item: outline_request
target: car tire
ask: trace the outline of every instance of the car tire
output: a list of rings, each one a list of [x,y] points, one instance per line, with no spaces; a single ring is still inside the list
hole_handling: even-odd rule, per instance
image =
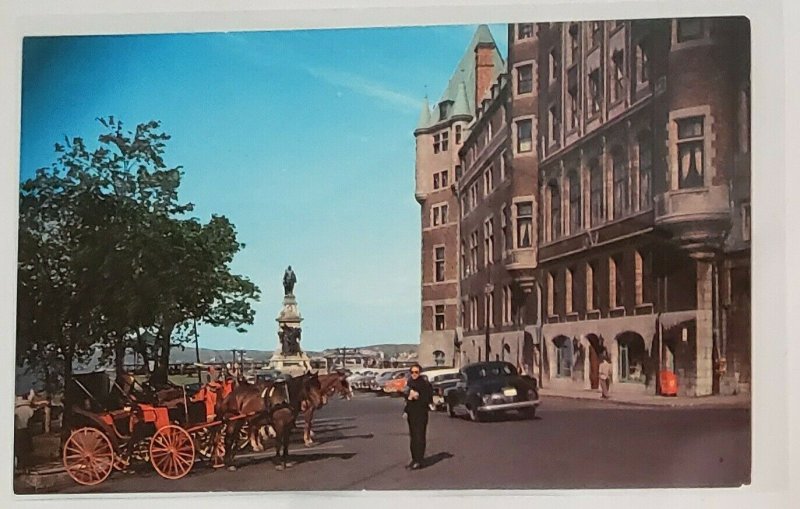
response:
[[[456,413],[454,407],[449,403],[447,403],[447,410],[449,417],[453,418],[456,417]]]

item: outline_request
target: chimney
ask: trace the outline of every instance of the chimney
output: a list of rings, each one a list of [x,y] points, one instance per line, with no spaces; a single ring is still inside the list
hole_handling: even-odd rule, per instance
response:
[[[493,56],[497,46],[492,42],[481,42],[476,45],[475,50],[476,55],[475,62],[475,103],[476,109],[480,107],[484,95],[488,92],[492,85],[494,76],[494,71]]]

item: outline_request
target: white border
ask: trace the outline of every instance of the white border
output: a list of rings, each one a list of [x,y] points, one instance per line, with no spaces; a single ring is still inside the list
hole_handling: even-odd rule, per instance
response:
[[[799,143],[789,143],[792,154],[786,153],[785,134],[792,131],[785,101],[787,88],[798,83],[798,3],[775,0],[658,0],[634,2],[587,0],[576,2],[565,0],[435,0],[435,6],[428,0],[336,0],[335,7],[310,0],[294,0],[288,5],[280,1],[141,0],[137,2],[91,1],[0,0],[0,103],[3,112],[0,130],[0,180],[3,242],[2,259],[2,324],[6,346],[14,344],[17,206],[22,35],[71,34],[154,33],[303,28],[309,27],[418,25],[546,20],[570,20],[746,14],[752,22],[753,186],[753,328],[753,458],[752,485],[738,490],[649,490],[495,492],[355,492],[190,495],[124,495],[123,507],[138,507],[146,497],[147,504],[165,505],[181,497],[194,507],[243,506],[295,507],[316,504],[327,507],[391,507],[426,504],[486,507],[484,496],[504,496],[500,503],[518,507],[532,503],[531,495],[549,508],[633,504],[642,507],[791,507],[800,497],[790,497],[792,489],[797,490],[797,443],[788,433],[799,428],[796,400],[790,408],[790,391],[796,398],[797,370],[790,377],[788,367],[799,361],[797,334],[791,334],[788,309],[800,309],[798,293],[788,281],[797,281],[797,266],[786,259],[800,247],[796,234],[787,235],[786,217],[796,217],[797,208],[787,209],[785,189],[800,186],[797,172],[786,172],[787,167],[796,167]],[[8,431],[0,445],[1,507],[103,507],[120,505],[119,496],[65,497],[34,498],[12,496],[10,473],[12,442]],[[13,382],[4,380],[0,389],[0,423],[10,431]],[[4,356],[6,374],[12,372],[13,356]]]

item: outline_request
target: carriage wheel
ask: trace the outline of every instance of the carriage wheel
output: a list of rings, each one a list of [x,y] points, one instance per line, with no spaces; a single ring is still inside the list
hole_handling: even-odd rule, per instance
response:
[[[97,429],[88,427],[84,427],[73,431],[65,443],[62,460],[67,473],[76,483],[89,486],[96,485],[104,481],[110,474],[113,468],[115,455],[109,438]]]
[[[168,425],[157,431],[150,442],[150,457],[152,465],[161,476],[168,479],[178,479],[186,475],[191,469],[195,460],[195,449],[193,441],[187,431],[178,426]]]

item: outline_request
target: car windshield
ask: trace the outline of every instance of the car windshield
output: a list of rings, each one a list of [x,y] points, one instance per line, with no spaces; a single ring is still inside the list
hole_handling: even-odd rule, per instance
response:
[[[460,377],[458,373],[451,373],[449,374],[445,374],[436,376],[434,379],[435,382],[440,382],[450,380],[456,380]]]
[[[488,364],[473,366],[467,369],[467,374],[468,378],[473,379],[491,378],[496,377],[508,376],[516,374],[516,370],[509,364],[503,363],[501,364]]]

